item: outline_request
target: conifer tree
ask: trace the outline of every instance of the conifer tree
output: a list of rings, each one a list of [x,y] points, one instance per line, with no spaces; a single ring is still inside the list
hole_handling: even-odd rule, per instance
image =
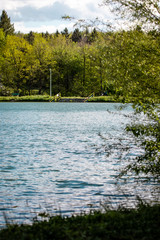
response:
[[[76,42],[80,42],[82,38],[82,35],[78,28],[76,28],[73,33],[72,36],[72,41]]]
[[[67,38],[69,37],[69,33],[67,28],[66,28],[60,33],[63,35]]]
[[[27,34],[26,39],[31,45],[33,45],[35,36],[35,34],[31,31]]]
[[[14,24],[11,24],[10,18],[8,16],[6,11],[4,10],[3,9],[2,14],[0,18],[0,28],[2,28],[4,32],[5,36],[10,35],[12,35],[14,32]]]

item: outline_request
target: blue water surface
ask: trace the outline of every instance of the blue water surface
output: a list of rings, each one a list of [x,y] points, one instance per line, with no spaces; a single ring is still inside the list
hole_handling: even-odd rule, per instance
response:
[[[106,144],[118,144],[118,138],[124,136],[124,129],[126,124],[131,120],[123,114],[131,114],[133,110],[130,104],[120,112],[118,103],[17,103],[0,103],[0,226],[4,225],[6,215],[9,220],[20,223],[27,222],[38,213],[43,211],[55,214],[61,212],[61,214],[71,214],[83,211],[88,211],[90,207],[95,208],[99,207],[100,201],[104,200],[108,197],[112,197],[116,201],[124,197],[123,194],[119,194],[115,185],[115,176],[118,174],[120,166],[124,164],[118,161],[118,157],[116,153],[109,155],[106,151]],[[133,197],[134,193],[129,193],[129,197]]]

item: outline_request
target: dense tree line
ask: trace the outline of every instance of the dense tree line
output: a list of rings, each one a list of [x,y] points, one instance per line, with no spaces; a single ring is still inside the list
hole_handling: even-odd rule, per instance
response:
[[[33,93],[33,90],[38,90],[38,94],[49,93],[49,69],[52,69],[53,87],[53,93],[61,92],[64,95],[68,96],[73,95],[86,96],[93,92],[98,95],[103,93],[133,96],[140,95],[138,94],[149,96],[151,92],[155,95],[159,93],[160,84],[159,77],[160,73],[159,62],[160,46],[159,48],[160,36],[153,31],[145,32],[139,27],[126,31],[109,32],[103,33],[93,29],[90,33],[88,29],[81,31],[77,28],[71,34],[66,27],[61,33],[57,32],[53,34],[45,33],[35,33],[31,31],[29,34],[18,33],[14,33],[14,26],[11,24],[6,12],[3,10],[1,18],[0,27],[0,72],[1,94],[7,94],[13,92],[18,92],[23,95]],[[13,30],[10,33],[7,29]]]

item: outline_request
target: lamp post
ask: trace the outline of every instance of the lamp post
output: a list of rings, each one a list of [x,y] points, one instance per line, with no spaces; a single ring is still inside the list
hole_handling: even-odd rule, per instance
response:
[[[50,96],[52,96],[52,71],[50,67]]]

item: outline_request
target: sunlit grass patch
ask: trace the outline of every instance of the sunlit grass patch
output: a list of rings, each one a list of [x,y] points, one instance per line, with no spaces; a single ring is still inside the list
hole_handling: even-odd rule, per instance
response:
[[[8,96],[6,97],[0,96],[0,102],[5,102],[5,101],[9,102],[7,101],[11,102],[13,101],[18,102],[16,101],[20,102],[23,101],[21,102],[30,101],[38,101],[36,102],[41,101],[49,101],[50,97],[49,95],[31,95],[29,96]]]

